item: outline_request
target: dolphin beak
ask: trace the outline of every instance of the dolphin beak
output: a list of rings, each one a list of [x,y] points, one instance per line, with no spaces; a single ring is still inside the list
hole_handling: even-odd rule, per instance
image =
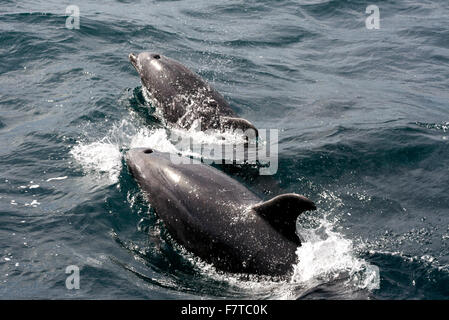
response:
[[[129,55],[129,59],[131,63],[137,71],[138,68],[137,67],[137,57],[134,53],[130,53]]]

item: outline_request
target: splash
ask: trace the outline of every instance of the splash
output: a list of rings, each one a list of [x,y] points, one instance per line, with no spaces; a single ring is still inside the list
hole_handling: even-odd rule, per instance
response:
[[[152,148],[161,152],[175,153],[188,157],[200,158],[208,152],[203,150],[197,152],[188,148],[184,150],[178,142],[180,136],[191,140],[193,144],[204,146],[212,146],[224,143],[236,144],[245,142],[241,136],[231,133],[222,133],[218,131],[211,134],[199,131],[195,127],[189,130],[177,129],[153,128],[153,129],[143,126],[139,127],[133,123],[139,123],[133,119],[131,114],[131,119],[124,119],[112,126],[105,136],[99,138],[95,141],[79,141],[72,149],[70,153],[73,157],[82,167],[86,174],[99,175],[108,177],[107,183],[117,183],[120,172],[122,168],[122,159],[127,150],[131,148],[141,148],[145,147]],[[90,135],[86,132],[86,136]]]
[[[355,254],[355,249],[351,240],[347,239],[341,234],[332,230],[332,224],[324,218],[319,222],[318,227],[310,229],[299,228],[298,232],[305,240],[297,250],[298,262],[294,267],[294,272],[291,281],[296,283],[319,282],[327,282],[345,278],[348,285],[361,289],[366,289],[370,290],[379,289],[380,284],[379,271],[377,266],[371,265],[364,260],[359,258]]]
[[[92,174],[102,175],[106,174],[110,182],[115,183],[117,182],[121,168],[121,161],[122,155],[119,149],[119,145],[109,142],[105,137],[102,141],[84,144],[85,143],[78,143],[70,152],[75,159],[83,168],[87,174]]]

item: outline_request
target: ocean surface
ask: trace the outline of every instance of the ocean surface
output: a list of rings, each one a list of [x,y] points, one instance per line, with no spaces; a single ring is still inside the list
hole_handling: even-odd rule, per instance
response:
[[[242,1],[112,1],[0,0],[0,298],[127,299],[448,299],[449,295],[449,6],[448,0],[381,0],[373,2],[352,0]],[[269,188],[260,194],[267,199],[279,193],[297,192],[315,201],[319,209],[298,218],[297,231],[305,241],[298,250],[294,273],[288,280],[221,273],[175,244],[128,172],[123,156],[131,147],[151,147],[164,151],[176,151],[165,128],[155,121],[143,97],[139,76],[127,59],[129,52],[155,51],[180,61],[202,76],[227,98],[235,112],[260,128],[279,129],[279,168],[269,183],[235,176],[255,192]],[[80,268],[80,289],[66,289],[67,266]],[[368,29],[365,20],[371,15],[365,11],[370,4],[379,6],[379,29]],[[65,11],[69,4],[79,7],[79,29],[66,27],[74,26]],[[200,133],[185,132],[200,141],[209,139]]]

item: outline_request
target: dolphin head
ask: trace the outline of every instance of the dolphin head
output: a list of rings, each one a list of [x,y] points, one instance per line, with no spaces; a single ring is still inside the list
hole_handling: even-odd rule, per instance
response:
[[[138,148],[129,150],[126,156],[126,161],[131,173],[134,177],[142,186],[147,191],[159,191],[163,186],[168,184],[173,185],[181,182],[181,173],[179,169],[171,160],[169,154],[159,152],[150,148]]]
[[[148,93],[154,96],[158,93],[165,96],[168,88],[171,81],[166,81],[173,78],[172,72],[169,66],[169,59],[157,53],[148,52],[144,52],[137,55],[133,53],[129,53],[129,60],[139,74],[144,88],[147,89]]]
[[[157,53],[149,52],[144,52],[139,54],[129,53],[129,60],[139,74],[141,79],[141,81],[146,93],[152,98],[158,101],[162,98],[166,97],[169,90],[171,81],[166,81],[172,78],[170,70],[167,66],[167,62],[168,58]]]
[[[161,55],[157,53],[149,52],[144,52],[139,54],[129,53],[129,60],[136,70],[140,73],[145,69],[152,72],[152,73],[156,74],[162,70],[163,66],[163,61],[167,59],[166,57]]]
[[[151,98],[163,103],[171,100],[178,95],[197,91],[198,85],[201,81],[199,77],[182,64],[161,54],[152,52],[143,52],[138,54],[130,53],[129,60],[139,74],[141,79],[142,84]]]
[[[176,162],[177,155],[159,152],[150,148],[136,148],[128,151],[126,155],[126,162],[130,172],[150,201],[152,206],[158,211],[158,215],[169,225],[190,219],[192,210],[197,210],[197,208],[207,208],[208,197],[197,199],[198,189],[201,189],[203,180],[197,177],[195,173],[200,169],[193,164],[188,165]],[[201,165],[199,162],[192,162]]]

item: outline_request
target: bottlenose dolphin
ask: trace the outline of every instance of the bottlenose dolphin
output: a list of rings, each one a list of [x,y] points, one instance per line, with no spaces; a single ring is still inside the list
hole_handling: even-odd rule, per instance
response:
[[[174,239],[188,250],[220,270],[229,272],[279,276],[292,272],[296,257],[296,248],[302,244],[296,233],[296,218],[304,211],[317,209],[315,204],[304,196],[292,193],[279,195],[265,202],[243,185],[215,168],[189,158],[190,164],[180,161],[177,155],[159,152],[146,148],[138,148],[129,150],[126,156],[126,162],[131,173]]]
[[[254,130],[257,136],[257,131],[254,125],[245,119],[237,117],[222,95],[213,88],[199,76],[180,63],[157,53],[144,52],[137,55],[129,53],[129,60],[140,75],[144,95],[162,116],[163,120],[182,128],[189,129],[199,120],[201,125],[201,130],[215,129],[223,131],[229,129],[239,129],[243,131]]]

